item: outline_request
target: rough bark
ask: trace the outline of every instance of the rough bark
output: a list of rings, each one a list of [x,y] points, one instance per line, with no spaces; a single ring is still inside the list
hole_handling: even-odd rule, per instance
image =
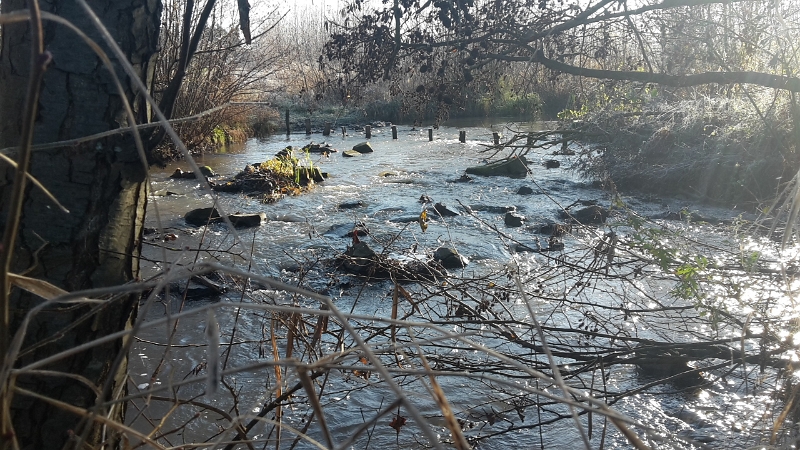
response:
[[[57,210],[41,193],[28,188],[15,254],[14,271],[40,278],[71,291],[126,283],[137,277],[141,235],[146,201],[145,170],[129,137],[115,137],[74,147],[35,152],[30,171],[71,211],[68,215]],[[123,100],[134,102],[136,93],[120,68],[115,71],[127,90],[123,99],[115,89],[110,75],[96,56],[74,33],[59,24],[47,23],[44,43],[54,59],[44,79],[35,132],[36,144],[80,137],[114,128],[128,123],[122,108]],[[31,325],[19,366],[127,327],[135,315],[137,299],[129,294],[96,308],[80,307],[49,308]],[[89,2],[144,79],[156,48],[161,5],[159,0],[94,0]],[[101,436],[101,427],[82,424],[79,417],[38,400],[16,394],[12,412],[16,436],[22,448],[60,448],[77,444],[76,435],[86,434],[92,442],[117,436]],[[26,24],[5,26],[0,57],[0,148],[18,144],[20,113],[28,72],[29,37]],[[101,388],[109,377],[123,384],[125,364],[113,371],[113,363],[123,344],[120,340],[50,365],[46,369],[79,374]],[[91,407],[97,403],[95,392],[71,378],[24,375],[16,383],[21,387],[76,406]],[[97,42],[103,42],[78,5],[72,1],[53,0],[42,4],[42,9],[69,19]],[[12,319],[16,325],[30,307],[39,303],[38,298],[13,293]],[[0,175],[1,208],[5,218],[12,174],[8,171]],[[23,0],[2,0],[2,12],[26,8]],[[119,418],[124,408],[117,408],[113,415]]]

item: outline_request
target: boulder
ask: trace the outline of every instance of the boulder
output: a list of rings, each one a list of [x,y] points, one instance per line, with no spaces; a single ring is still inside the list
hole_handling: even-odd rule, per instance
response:
[[[609,211],[606,209],[597,205],[593,205],[573,212],[565,213],[562,212],[562,217],[571,217],[571,220],[583,224],[597,224],[604,223],[609,215]]]
[[[187,213],[184,217],[187,223],[191,225],[200,226],[212,223],[217,223],[224,222],[224,220],[215,208],[198,208]],[[232,224],[236,227],[251,227],[260,226],[266,219],[266,214],[262,213],[256,213],[252,214],[232,214],[228,216]]]
[[[232,214],[228,216],[231,222],[235,227],[240,228],[244,228],[255,227],[259,226],[264,222],[266,222],[266,214],[262,212],[261,213],[249,214]],[[222,221],[222,218],[215,220]]]
[[[369,142],[363,142],[353,146],[352,150],[362,154],[365,153],[370,153],[374,151],[371,146]]]
[[[559,168],[560,166],[560,161],[554,159],[550,159],[543,162],[543,166],[548,169]]]
[[[528,186],[522,186],[518,189],[517,194],[520,195],[532,195],[534,192],[532,188]]]
[[[467,258],[459,254],[455,249],[447,247],[439,247],[434,253],[433,258],[440,263],[445,268],[463,268],[470,262]]]
[[[469,182],[473,181],[472,177],[466,174],[462,174],[458,179],[451,180],[451,182],[458,183],[462,183]]]
[[[210,166],[205,165],[207,166],[202,166],[199,168],[201,173],[202,174],[206,177],[214,177],[218,175],[210,168]]]
[[[527,165],[527,162],[524,157],[520,156],[480,166],[474,166],[466,169],[466,174],[471,174],[485,176],[503,176],[519,178],[524,178],[529,173]]]
[[[216,220],[220,218],[220,214],[216,209],[212,207],[213,208],[201,208],[190,211],[186,213],[184,217],[187,223],[191,225],[200,226],[204,225],[208,223],[212,223]]]
[[[521,227],[525,217],[514,212],[506,212],[504,220],[506,227]]]
[[[445,204],[441,203],[437,203],[434,205],[434,209],[440,216],[445,217],[451,217],[460,215],[459,213],[449,209]]]
[[[354,157],[361,156],[361,153],[357,151],[353,150],[347,150],[342,153],[344,157]]]

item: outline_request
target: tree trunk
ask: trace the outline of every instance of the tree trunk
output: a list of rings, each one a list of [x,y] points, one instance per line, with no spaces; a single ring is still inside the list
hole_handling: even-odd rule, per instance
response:
[[[27,189],[12,271],[45,280],[69,291],[123,284],[136,278],[146,200],[145,169],[129,136],[120,136],[59,149],[34,152],[30,170],[71,212],[63,214],[36,189]],[[111,76],[90,48],[79,37],[62,25],[45,23],[45,46],[54,56],[43,83],[35,132],[36,144],[81,137],[127,124],[122,101],[135,102],[136,92],[120,67],[115,70],[126,90],[124,100],[115,89]],[[92,308],[64,305],[44,310],[30,326],[18,367],[125,328],[134,319],[138,296],[126,295]],[[92,389],[70,377],[20,374],[15,386],[82,408],[90,408],[124,392],[126,364],[113,365],[124,342],[117,340],[42,368],[81,375],[102,390],[100,401]],[[38,449],[80,447],[79,438],[85,435],[90,446],[107,439],[112,445],[120,439],[110,427],[105,429],[95,421],[82,421],[78,415],[21,393],[15,393],[11,412],[16,436],[21,448]],[[92,0],[88,1],[142,77],[146,79],[157,46],[161,4],[159,0]],[[0,148],[18,145],[22,106],[29,69],[30,36],[27,23],[3,27],[0,60]],[[79,6],[73,1],[55,0],[40,6],[71,21],[112,54]],[[12,292],[12,333],[30,308],[42,301],[38,297]],[[0,205],[5,220],[13,173],[0,173]],[[2,0],[2,13],[25,8],[25,0]],[[97,412],[119,420],[124,412],[123,406]],[[103,385],[113,387],[103,393]]]

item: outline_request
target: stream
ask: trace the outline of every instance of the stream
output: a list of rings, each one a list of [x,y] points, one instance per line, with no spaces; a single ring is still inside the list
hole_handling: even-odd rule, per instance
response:
[[[442,338],[444,329],[500,353],[518,356],[521,364],[547,370],[542,354],[523,355],[502,333],[536,343],[529,312],[553,327],[588,330],[582,338],[565,332],[555,349],[573,346],[585,350],[615,345],[615,339],[605,336],[623,332],[639,340],[659,338],[692,341],[705,333],[723,339],[737,336],[733,328],[706,329],[694,308],[682,313],[687,322],[628,312],[654,305],[678,309],[688,303],[668,295],[675,282],[646,267],[644,276],[625,284],[597,275],[577,275],[564,269],[574,262],[603,263],[591,247],[610,231],[633,236],[624,208],[616,208],[607,224],[575,229],[564,238],[565,252],[517,252],[520,243],[533,248],[546,247],[547,237],[535,233],[538,225],[561,221],[559,211],[579,200],[611,206],[610,194],[570,170],[577,156],[552,156],[557,147],[537,149],[527,156],[532,175],[522,179],[472,176],[472,181],[458,182],[466,167],[482,164],[491,154],[492,132],[541,130],[542,124],[470,123],[441,126],[429,142],[427,130],[398,125],[398,140],[393,140],[390,127],[372,128],[372,153],[346,159],[341,152],[364,140],[362,131],[348,130],[348,136],[334,135],[325,140],[340,151],[329,156],[309,155],[310,164],[331,175],[308,192],[270,204],[239,194],[214,194],[225,213],[266,213],[269,220],[258,228],[236,229],[236,237],[221,225],[189,227],[182,216],[191,209],[212,206],[212,194],[193,180],[169,178],[176,168],[189,169],[183,160],[151,172],[152,192],[146,226],[162,230],[145,238],[143,277],[147,279],[170,267],[189,267],[200,261],[222,263],[330,296],[341,310],[361,315],[352,321],[366,336],[381,337],[387,333],[377,319],[391,316],[393,295],[402,297],[391,281],[358,279],[333,271],[323,262],[344,251],[353,239],[343,236],[359,222],[370,231],[362,240],[397,261],[426,260],[440,245],[454,248],[470,261],[464,269],[452,269],[451,295],[412,284],[405,287],[411,298],[430,298],[417,314],[405,303],[401,308],[412,320],[437,319],[438,328],[399,332],[413,354],[415,339],[425,341],[433,368],[461,367],[466,374],[498,363],[495,354]],[[171,447],[209,441],[222,449],[235,434],[222,432],[236,415],[246,425],[278,391],[299,382],[296,370],[284,370],[280,382],[273,367],[257,364],[273,360],[274,311],[257,305],[286,305],[318,310],[320,303],[252,280],[230,277],[225,283],[246,283],[246,295],[232,290],[215,300],[182,301],[179,282],[170,284],[171,293],[160,296],[141,313],[144,321],[130,355],[131,394],[159,388],[154,397],[135,400],[128,408],[129,424],[140,432],[157,425],[167,434],[158,441]],[[699,389],[679,389],[668,383],[615,399],[614,408],[652,428],[645,441],[653,448],[743,448],[760,444],[773,425],[777,383],[751,384],[758,375],[743,368]],[[438,381],[473,448],[580,448],[584,441],[575,424],[566,407],[544,406],[538,393],[561,393],[557,385],[545,386],[520,368],[514,371],[498,368],[480,377],[440,375]],[[429,441],[405,410],[394,408],[368,423],[396,398],[379,376],[352,368],[367,361],[353,349],[328,376],[315,380],[325,389],[321,400],[327,426],[338,444],[360,431],[348,448],[429,448]],[[246,165],[271,159],[282,148],[323,141],[321,135],[296,134],[247,141],[244,145],[198,158],[197,165],[208,165],[222,177],[232,177]],[[428,378],[413,375],[414,363],[397,362],[395,379],[443,443],[450,435],[439,405],[433,401]],[[685,248],[730,255],[742,248],[723,226],[659,220],[659,224],[686,237]],[[741,211],[695,204],[684,199],[623,195],[624,206],[644,218],[686,209],[726,221],[744,215]],[[499,319],[515,318],[504,332],[485,323],[455,324],[457,301],[480,306],[499,284],[510,283],[514,274],[527,286],[537,285],[537,298],[526,302],[511,290],[486,302],[485,313]],[[571,380],[571,387],[593,392],[601,384],[606,392],[631,391],[648,383],[633,365],[617,365],[598,378],[590,371]],[[272,410],[249,435],[255,448],[275,448],[274,420],[302,431],[311,416],[302,390],[302,400],[284,407],[280,418]],[[627,440],[599,413],[579,418],[592,448],[631,448]],[[216,390],[204,381],[211,359],[208,348],[221,342],[225,367],[236,368]],[[460,214],[442,218],[428,209],[430,221],[423,232],[417,220],[423,209],[422,195]],[[321,355],[356,347],[352,340],[321,336]],[[309,440],[300,440],[296,448],[314,448],[311,438],[326,446],[326,435],[316,423],[308,427]],[[506,228],[502,208],[512,206],[524,219],[523,227]],[[289,448],[297,435],[285,428],[279,448]],[[286,327],[277,329],[279,354],[286,353]],[[408,419],[409,425],[395,429],[389,425],[396,413]],[[174,408],[169,399],[173,396],[198,402]],[[388,362],[393,358],[382,341],[373,343]],[[315,361],[298,343],[294,357]],[[546,160],[559,160],[560,168],[546,169]],[[793,303],[775,314],[795,314]],[[532,188],[532,195],[517,194],[522,186]],[[466,130],[467,142],[458,142],[459,130]],[[218,322],[219,337],[207,331]]]

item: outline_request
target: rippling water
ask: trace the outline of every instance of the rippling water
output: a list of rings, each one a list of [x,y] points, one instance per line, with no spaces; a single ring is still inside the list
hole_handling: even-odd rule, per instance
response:
[[[306,194],[267,204],[241,195],[219,194],[219,205],[227,212],[265,212],[272,220],[256,229],[239,230],[239,243],[221,226],[187,228],[182,215],[190,209],[211,206],[212,196],[192,181],[168,178],[181,161],[152,174],[154,195],[146,224],[174,234],[174,240],[150,239],[145,250],[148,259],[161,262],[145,268],[148,276],[173,264],[188,265],[198,260],[214,260],[307,286],[334,297],[340,309],[386,318],[391,310],[392,285],[383,281],[358,285],[314,262],[343,251],[350,241],[340,235],[358,221],[370,229],[369,244],[391,255],[424,257],[441,245],[450,245],[472,261],[459,275],[464,281],[486,277],[486,283],[500,283],[510,261],[527,284],[539,283],[536,316],[554,326],[571,328],[611,320],[637,338],[646,339],[690,333],[722,333],[726,330],[687,330],[698,316],[689,310],[686,324],[629,314],[598,318],[606,308],[628,305],[652,305],[642,292],[667,296],[672,282],[654,276],[623,286],[611,280],[576,280],[593,287],[581,289],[568,275],[543,276],[564,266],[548,255],[514,253],[515,240],[534,247],[537,237],[531,226],[557,219],[558,210],[580,200],[595,200],[609,206],[609,195],[569,170],[575,157],[550,155],[555,148],[540,149],[528,156],[534,174],[524,179],[476,177],[469,183],[455,182],[467,167],[489,158],[492,131],[511,135],[505,124],[492,127],[467,127],[467,143],[458,142],[458,128],[444,127],[434,131],[435,139],[429,143],[427,131],[399,126],[399,138],[393,141],[389,128],[373,129],[373,153],[354,158],[343,158],[341,152],[364,140],[355,130],[327,141],[341,151],[326,158],[311,154],[312,163],[331,177]],[[748,375],[732,374],[703,389],[671,394],[669,385],[619,399],[614,406],[668,438],[649,443],[659,448],[689,448],[702,442],[721,449],[755,444],[773,422],[761,416],[774,392],[747,385]],[[500,386],[502,380],[444,376],[438,377],[469,437],[478,437],[479,448],[575,448],[583,444],[569,418],[538,428],[526,427],[537,414],[540,421],[566,413],[566,409],[531,407],[533,397],[524,390],[540,387],[531,377],[515,379],[520,390]],[[206,371],[206,312],[142,329],[131,356],[132,383],[142,389],[168,386]],[[271,359],[270,333],[274,324],[270,313],[247,306],[264,302],[319,308],[317,302],[258,287],[244,297],[232,293],[223,301],[243,307],[216,307],[223,343],[233,340],[228,365],[239,367]],[[327,423],[339,443],[394,400],[392,392],[373,375],[364,380],[350,370],[335,370],[325,380],[324,406]],[[229,386],[216,394],[201,396],[206,385],[197,382],[177,389],[179,398],[195,397],[234,416],[254,411],[271,396],[276,385],[274,369],[265,367],[228,376]],[[219,412],[186,408],[170,412],[168,403],[154,402],[132,421],[138,429],[147,429],[145,417],[160,419],[178,431],[163,439],[171,445],[205,439],[226,421]],[[233,176],[247,164],[264,161],[288,145],[300,147],[321,136],[296,135],[248,141],[243,149],[205,156],[197,163],[210,166],[222,176]],[[387,414],[352,447],[425,448],[423,435],[403,429],[398,435],[387,426],[392,414]],[[624,203],[642,216],[702,207],[703,215],[729,219],[740,212],[688,204],[680,199],[623,196]],[[418,377],[396,378],[442,438],[448,436],[440,411]],[[614,367],[605,379],[579,378],[588,390],[603,382],[608,392],[628,390],[645,383],[631,365]],[[727,251],[738,252],[738,241],[712,226],[691,226],[678,224],[663,225]],[[611,228],[603,226],[574,232],[564,243],[573,250],[564,260],[592,258],[591,243]],[[628,442],[617,433],[601,431],[607,424],[598,413],[582,425],[592,427],[591,441],[594,448],[629,448]],[[452,218],[431,217],[429,228],[423,233],[416,222],[406,222],[422,212],[422,194],[463,214]],[[454,333],[474,332],[479,342],[498,351],[518,351],[487,331],[481,342],[482,329],[446,323],[439,324]],[[502,215],[481,209],[511,205],[527,218],[525,228],[505,228]],[[178,299],[167,297],[145,314],[151,321],[171,316],[183,308]],[[470,364],[496,361],[471,349],[451,349],[441,357]],[[499,315],[531,320],[523,301],[512,298],[505,304],[492,304]],[[301,407],[284,409],[283,422],[302,429],[309,416]],[[426,305],[428,316],[448,317],[449,299]],[[535,342],[534,333],[522,322],[513,331]],[[545,169],[541,163],[549,158],[561,161],[561,169]],[[602,343],[574,341],[561,343],[587,349]],[[361,200],[363,207],[343,210],[338,204]],[[567,307],[553,299],[574,295],[575,303]],[[337,342],[322,340],[325,353],[335,352]],[[357,323],[368,334],[376,324],[363,320]],[[318,427],[310,426],[309,434],[324,443]],[[534,195],[517,195],[520,186],[532,187]],[[264,440],[269,427],[250,437]],[[615,225],[620,234],[630,230],[623,224]],[[695,439],[695,445],[668,436]],[[462,205],[471,205],[474,215],[466,214]],[[436,337],[436,332],[420,331],[421,336]],[[304,272],[289,270],[299,265],[307,266]],[[213,305],[200,301],[198,311]],[[794,314],[792,301],[784,308]],[[294,373],[283,373],[295,383]],[[233,411],[232,395],[239,400]]]

